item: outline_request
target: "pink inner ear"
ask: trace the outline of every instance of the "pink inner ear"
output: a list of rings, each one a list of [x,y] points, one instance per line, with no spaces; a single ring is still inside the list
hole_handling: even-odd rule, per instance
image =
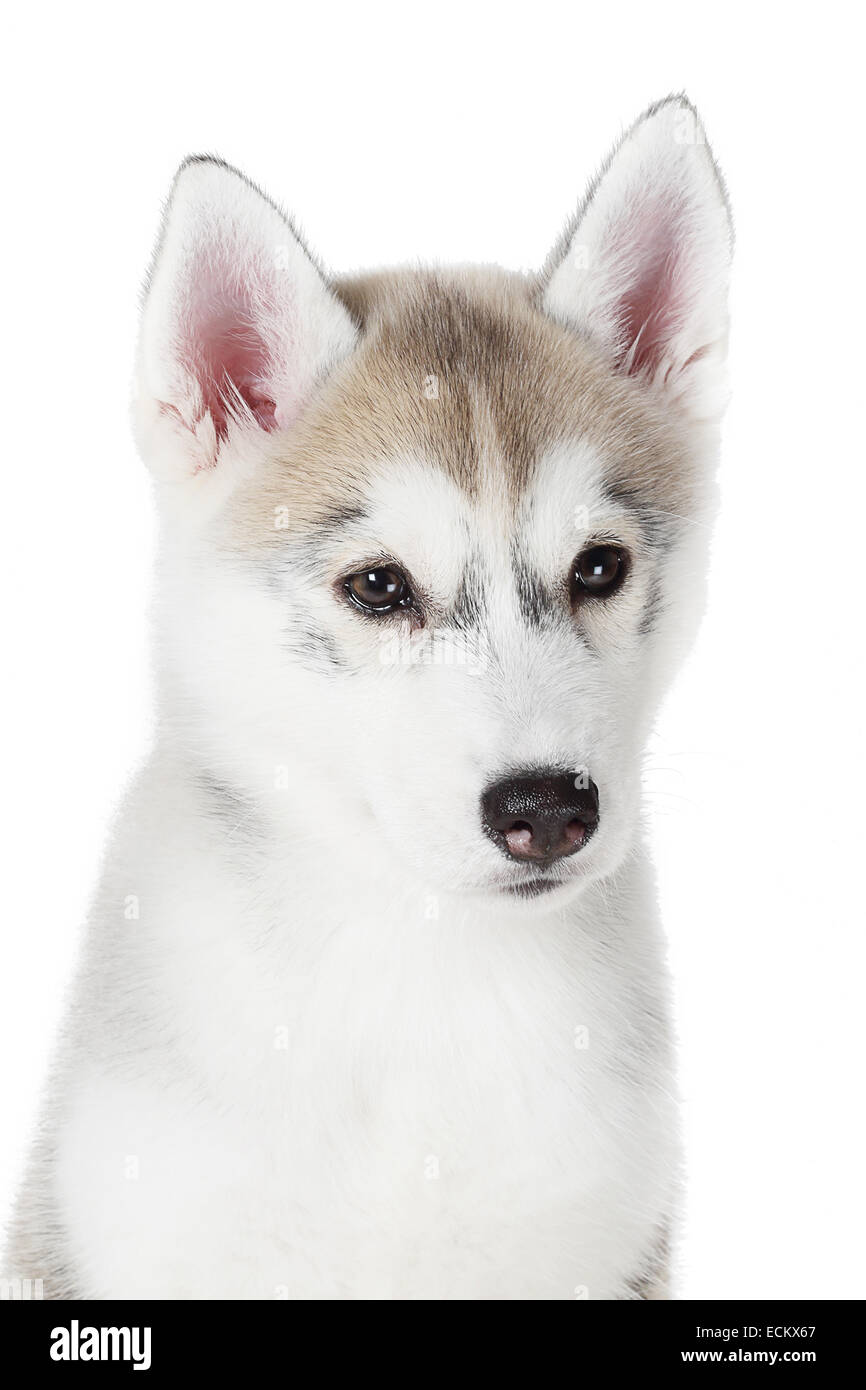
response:
[[[213,419],[218,437],[223,438],[227,432],[231,417],[232,401],[242,400],[263,429],[272,430],[276,422],[276,404],[267,389],[269,359],[264,341],[249,321],[244,322],[241,310],[227,310],[221,318],[216,318],[201,327],[195,347],[194,361],[190,365],[200,384],[206,408]]]
[[[619,321],[624,348],[619,364],[628,375],[654,374],[662,364],[671,343],[682,326],[685,291],[682,270],[682,245],[676,209],[660,204],[654,207],[640,209],[637,228],[633,222],[621,231],[612,250],[614,259],[636,268],[632,281],[620,302]]]
[[[273,430],[276,426],[277,407],[270,388],[272,370],[267,345],[255,322],[251,297],[238,282],[238,267],[227,267],[222,271],[210,261],[195,267],[192,275],[193,295],[188,311],[181,354],[184,364],[199,384],[204,405],[213,421],[218,439],[225,439],[232,417],[232,403],[244,403],[262,429]]]

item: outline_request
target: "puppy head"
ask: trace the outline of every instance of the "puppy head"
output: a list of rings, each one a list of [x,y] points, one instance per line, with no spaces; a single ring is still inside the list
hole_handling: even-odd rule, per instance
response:
[[[282,213],[240,175],[214,160],[190,160],[177,175],[142,319],[135,412],[139,441],[157,481],[165,521],[159,629],[168,718],[195,756],[259,803],[291,853],[351,855],[443,890],[556,903],[617,866],[635,833],[642,747],[654,709],[698,617],[716,435],[725,397],[726,296],[731,236],[725,197],[699,122],[690,105],[675,98],[649,111],[621,141],[544,270],[534,278],[481,269],[390,272],[344,281],[327,279]]]

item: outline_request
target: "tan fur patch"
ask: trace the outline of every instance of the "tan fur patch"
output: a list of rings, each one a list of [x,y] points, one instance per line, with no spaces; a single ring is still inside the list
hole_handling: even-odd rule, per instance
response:
[[[592,347],[548,318],[537,306],[537,281],[493,269],[383,272],[337,283],[335,288],[363,330],[359,347],[329,378],[291,432],[270,436],[267,465],[244,485],[233,509],[244,542],[274,540],[274,508],[286,507],[290,528],[302,528],[362,502],[369,479],[408,455],[445,470],[469,495],[489,487],[516,503],[545,451],[568,440],[589,442],[599,452],[612,487],[632,495],[640,505],[676,513],[689,513],[692,471],[682,429],[644,385],[616,375]]]

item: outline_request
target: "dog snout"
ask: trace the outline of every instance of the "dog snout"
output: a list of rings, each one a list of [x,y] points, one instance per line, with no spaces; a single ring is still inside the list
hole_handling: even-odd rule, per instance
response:
[[[481,800],[482,823],[486,832],[509,858],[545,865],[575,853],[584,845],[596,828],[598,821],[599,796],[597,787],[585,773],[539,770],[508,776],[491,785],[483,794]]]

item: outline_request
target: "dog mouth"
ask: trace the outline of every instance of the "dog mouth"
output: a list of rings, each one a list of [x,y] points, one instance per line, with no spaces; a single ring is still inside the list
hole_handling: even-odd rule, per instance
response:
[[[532,878],[518,883],[506,885],[503,891],[513,897],[530,899],[555,890],[563,885],[563,879]]]

